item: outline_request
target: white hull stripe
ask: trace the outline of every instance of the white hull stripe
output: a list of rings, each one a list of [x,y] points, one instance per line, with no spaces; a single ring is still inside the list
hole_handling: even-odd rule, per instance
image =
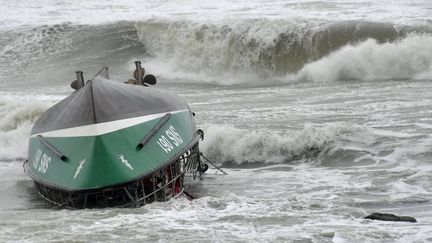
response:
[[[41,135],[45,137],[73,137],[92,136],[96,136],[120,130],[125,128],[143,123],[152,120],[162,117],[169,112],[163,112],[165,113],[160,113],[138,117],[124,119],[107,122],[100,123],[69,128],[51,131],[30,135],[35,138],[37,135]],[[172,111],[169,113],[174,114],[184,112],[189,112],[189,110],[179,110],[177,111]]]

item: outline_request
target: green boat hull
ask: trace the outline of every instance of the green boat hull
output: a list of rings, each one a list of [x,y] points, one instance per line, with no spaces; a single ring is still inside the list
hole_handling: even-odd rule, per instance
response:
[[[141,149],[137,149],[138,144],[151,130],[155,126],[159,119],[155,119],[147,122],[102,135],[94,136],[70,137],[43,137],[46,141],[67,156],[67,160],[63,161],[58,157],[36,136],[30,139],[28,171],[33,177],[38,178],[54,186],[72,191],[101,188],[123,183],[143,176],[157,170],[191,143],[194,138],[195,128],[192,124],[190,111],[185,111],[171,115],[173,116],[161,130]],[[167,141],[172,145],[163,148],[160,141]],[[177,133],[178,137],[172,136],[173,131]]]
[[[24,165],[25,171],[35,182],[36,187],[42,197],[54,204],[78,208],[133,205],[141,205],[153,200],[163,200],[178,195],[183,189],[183,178],[186,172],[199,172],[201,165],[198,142],[203,136],[202,132],[196,132],[193,114],[185,102],[176,96],[167,92],[114,82],[102,79],[88,84],[51,108],[38,119],[33,128],[29,144],[28,159]]]

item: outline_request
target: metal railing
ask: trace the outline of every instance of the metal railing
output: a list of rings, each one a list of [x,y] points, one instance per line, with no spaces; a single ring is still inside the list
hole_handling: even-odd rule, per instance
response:
[[[191,173],[195,176],[200,164],[198,142],[175,160],[166,166],[153,171],[153,173],[140,179],[118,187],[110,187],[92,192],[72,192],[51,187],[37,181],[34,182],[41,197],[53,204],[61,207],[78,208],[122,207],[138,207],[156,201],[166,201],[169,199],[178,197],[184,190],[184,177],[186,173]],[[160,182],[161,186],[157,187]]]

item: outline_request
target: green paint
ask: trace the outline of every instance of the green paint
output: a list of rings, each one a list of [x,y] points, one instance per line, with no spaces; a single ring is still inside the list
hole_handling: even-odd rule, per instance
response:
[[[48,142],[60,151],[67,157],[67,161],[62,161],[53,154],[35,137],[30,138],[29,153],[29,169],[32,174],[52,184],[73,190],[100,188],[120,183],[124,183],[156,170],[179,152],[193,140],[195,129],[195,125],[190,111],[173,114],[171,118],[141,150],[136,149],[138,144],[151,130],[157,123],[160,118],[113,132],[97,136],[75,137],[44,137]],[[183,142],[176,147],[166,133],[170,126],[174,127],[176,132],[181,136]],[[162,135],[166,137],[173,147],[171,151],[166,152],[157,142]],[[44,160],[51,159],[45,172],[43,174],[42,158],[46,154]],[[43,153],[37,157],[39,149]],[[124,160],[120,158],[121,154]]]

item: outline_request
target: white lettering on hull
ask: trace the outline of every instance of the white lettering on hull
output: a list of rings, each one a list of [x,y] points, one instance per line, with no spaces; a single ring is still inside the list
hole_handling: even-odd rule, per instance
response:
[[[45,174],[48,169],[49,165],[51,161],[51,157],[49,156],[45,153],[43,153],[41,149],[38,149],[34,158],[32,162],[33,168],[39,172]]]
[[[157,144],[161,147],[164,152],[167,153],[171,152],[174,148],[179,146],[183,144],[183,140],[181,136],[171,124],[168,129],[166,129],[164,133],[166,135],[160,135],[160,136],[157,140]]]

